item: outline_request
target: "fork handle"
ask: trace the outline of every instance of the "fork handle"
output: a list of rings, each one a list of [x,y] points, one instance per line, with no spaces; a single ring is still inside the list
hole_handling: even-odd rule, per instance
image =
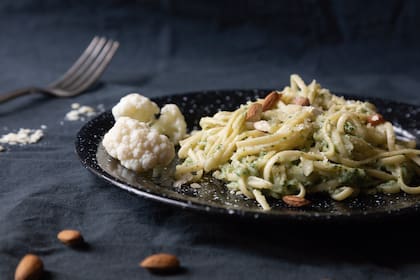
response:
[[[42,92],[42,90],[35,87],[24,87],[26,88],[22,88],[11,91],[4,94],[0,95],[0,103],[13,99],[17,97],[25,95],[36,92]]]

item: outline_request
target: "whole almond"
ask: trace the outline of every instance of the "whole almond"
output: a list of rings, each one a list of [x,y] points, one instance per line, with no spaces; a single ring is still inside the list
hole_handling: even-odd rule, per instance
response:
[[[83,238],[80,232],[76,230],[68,229],[67,230],[63,230],[61,231],[57,234],[57,238],[64,244],[71,246],[79,245],[83,243]]]
[[[385,122],[385,120],[381,114],[377,113],[375,114],[374,114],[368,117],[367,121],[371,124],[371,125],[376,126]]]
[[[258,121],[261,119],[261,115],[263,106],[259,103],[253,103],[248,109],[246,117],[246,121],[253,122]]]
[[[310,100],[308,98],[304,97],[297,96],[299,97],[295,97],[292,102],[294,104],[302,106],[309,106],[310,104]]]
[[[310,204],[310,201],[304,198],[295,196],[296,195],[285,195],[287,196],[283,196],[282,200],[287,204],[290,206],[297,207],[301,207]]]
[[[267,95],[264,100],[262,106],[262,110],[263,112],[271,109],[276,105],[279,100],[281,96],[282,95],[275,91],[273,91]]]
[[[180,265],[180,263],[177,257],[173,255],[165,253],[159,253],[150,256],[144,259],[139,265],[144,268],[151,270],[162,271],[172,271],[178,269]]]
[[[40,279],[43,273],[43,263],[41,259],[37,256],[32,254],[27,254],[22,258],[17,267],[15,273],[14,279],[17,280],[35,280]]]

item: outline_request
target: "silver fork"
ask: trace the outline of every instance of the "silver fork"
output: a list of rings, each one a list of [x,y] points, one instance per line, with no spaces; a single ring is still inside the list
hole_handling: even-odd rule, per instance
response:
[[[68,97],[77,95],[88,89],[92,84],[96,82],[112,59],[119,46],[118,42],[101,37],[95,36],[81,55],[69,69],[58,79],[45,87],[40,87],[32,86],[19,89],[0,95],[0,103],[24,95],[34,93],[41,93],[58,97]]]

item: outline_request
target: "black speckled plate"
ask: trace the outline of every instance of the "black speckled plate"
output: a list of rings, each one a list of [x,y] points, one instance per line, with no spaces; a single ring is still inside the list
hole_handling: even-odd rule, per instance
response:
[[[316,196],[310,198],[313,203],[303,208],[291,208],[285,205],[280,201],[269,201],[274,208],[270,211],[262,211],[255,201],[231,194],[227,191],[222,182],[210,178],[206,179],[201,188],[195,189],[189,187],[177,188],[172,185],[172,180],[169,175],[173,166],[164,170],[158,176],[151,174],[138,174],[124,168],[115,160],[108,156],[101,144],[102,137],[112,126],[114,122],[111,112],[108,111],[91,120],[79,131],[75,145],[82,164],[96,175],[102,178],[118,187],[143,197],[149,198],[169,204],[195,210],[232,216],[274,220],[303,220],[307,221],[358,220],[374,219],[380,217],[392,217],[408,214],[418,213],[420,206],[420,196],[403,194],[387,195],[363,196],[343,202],[336,202],[325,196]],[[153,100],[161,106],[168,103],[175,103],[180,107],[184,114],[190,129],[197,127],[199,119],[203,116],[211,115],[220,110],[233,110],[240,104],[267,94],[268,90],[224,90],[222,91],[207,91],[161,97]],[[387,119],[393,122],[398,129],[397,134],[402,137],[420,140],[420,107],[396,102],[378,99],[369,99]],[[353,96],[352,99],[362,99]]]

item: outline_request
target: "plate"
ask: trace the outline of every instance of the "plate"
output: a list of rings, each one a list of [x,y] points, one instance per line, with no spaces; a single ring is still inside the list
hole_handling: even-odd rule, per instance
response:
[[[210,177],[206,177],[202,187],[196,189],[189,187],[174,187],[170,174],[172,166],[165,169],[159,174],[138,174],[123,167],[106,153],[101,143],[102,138],[115,122],[111,113],[107,111],[96,117],[83,126],[79,132],[75,144],[77,153],[83,165],[94,174],[120,188],[138,195],[168,204],[203,212],[256,219],[323,221],[330,220],[372,219],[382,217],[392,217],[409,214],[418,213],[420,208],[420,196],[401,193],[394,195],[361,196],[341,202],[334,201],[327,197],[321,195],[310,198],[312,202],[309,206],[302,208],[292,208],[287,206],[281,201],[270,201],[272,211],[263,211],[254,200],[231,194],[225,187],[223,183]],[[159,106],[169,103],[175,103],[180,107],[187,121],[189,129],[197,128],[198,122],[202,116],[212,115],[219,110],[233,110],[246,101],[265,96],[270,90],[257,89],[259,90],[234,90],[204,91],[166,96],[153,99]],[[396,127],[397,135],[402,138],[420,139],[420,107],[393,101],[372,98],[368,99],[355,96],[343,95],[352,99],[366,100],[374,103],[387,120],[392,121]]]

